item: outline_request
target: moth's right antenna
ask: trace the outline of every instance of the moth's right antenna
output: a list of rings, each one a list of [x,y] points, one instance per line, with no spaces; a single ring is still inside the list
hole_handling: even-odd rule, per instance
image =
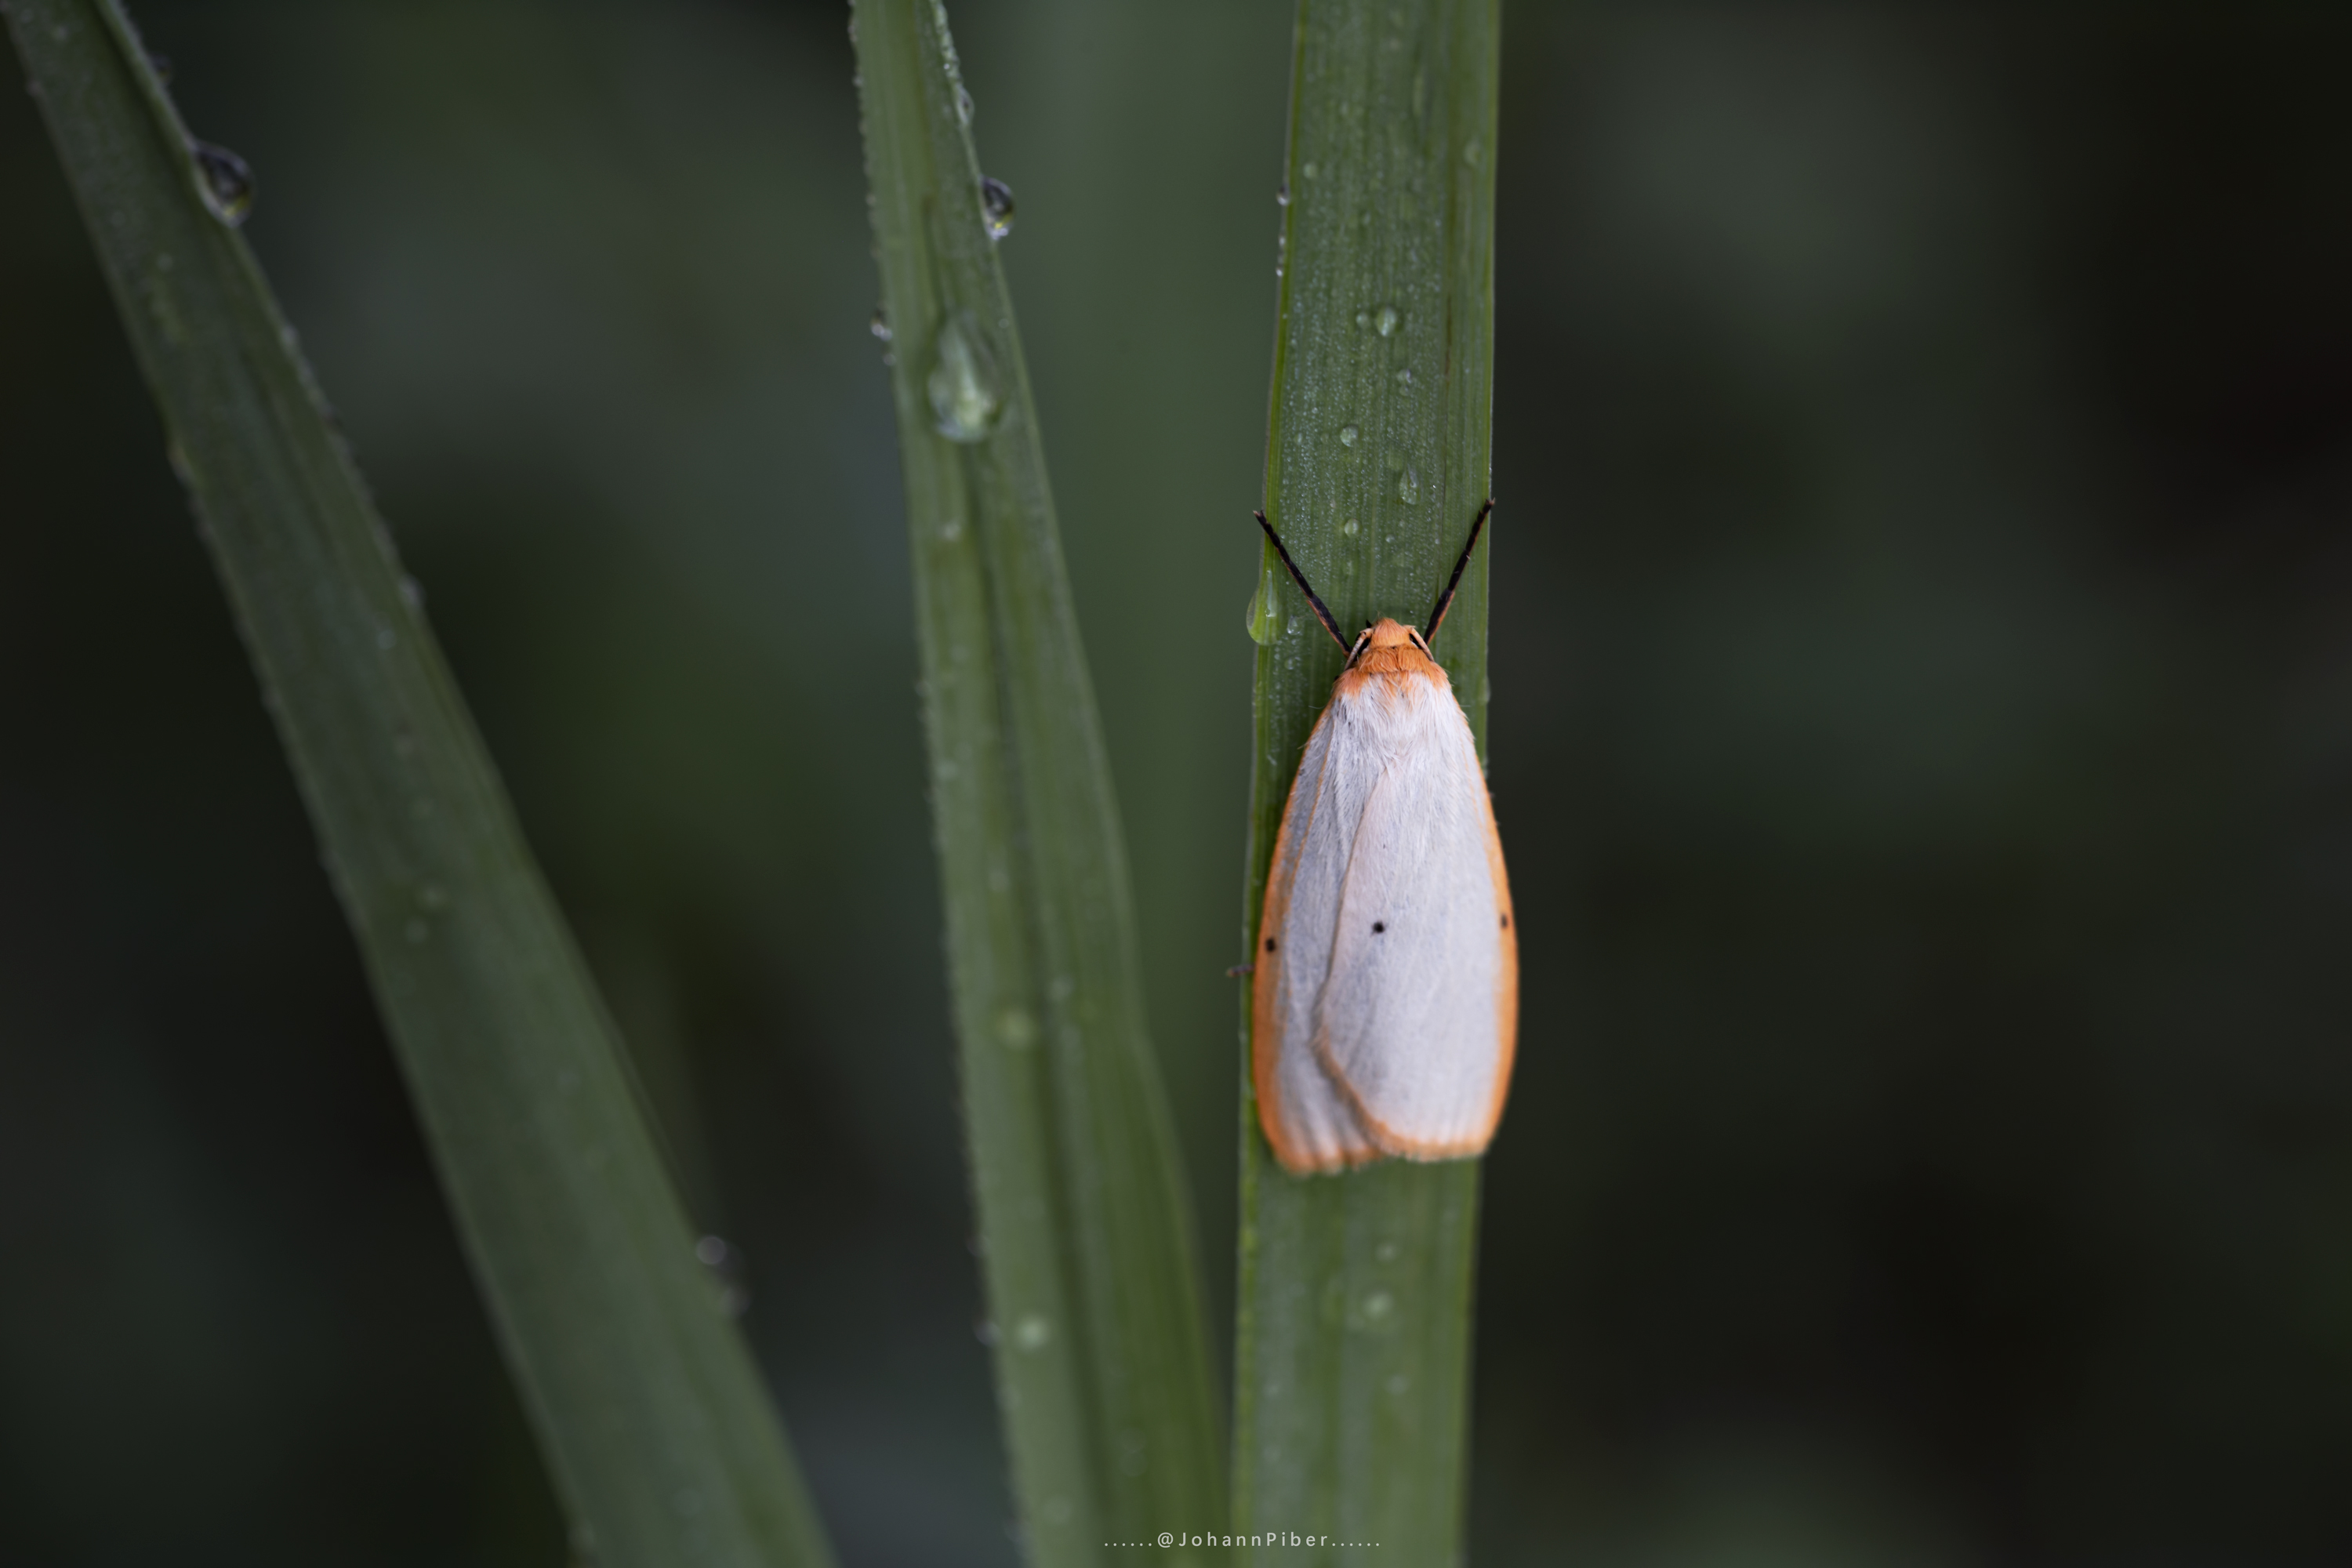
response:
[[[1475,516],[1465,545],[1445,588],[1437,601],[1423,636],[1423,644],[1433,641],[1449,608],[1482,529],[1496,503],[1490,496]]]
[[[1267,520],[1262,510],[1253,514],[1276,550],[1283,563],[1313,608],[1319,621],[1343,651],[1352,651],[1352,643],[1342,635],[1330,612],[1308,584]]]

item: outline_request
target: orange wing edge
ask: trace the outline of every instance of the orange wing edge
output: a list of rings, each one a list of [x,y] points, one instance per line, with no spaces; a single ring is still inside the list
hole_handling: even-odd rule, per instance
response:
[[[1293,1136],[1280,1091],[1278,1068],[1284,1046],[1275,1004],[1281,966],[1286,955],[1276,946],[1268,945],[1284,924],[1292,885],[1293,816],[1301,806],[1302,773],[1295,774],[1277,831],[1254,952],[1251,1028],[1251,1074],[1260,1128],[1277,1162],[1291,1174],[1300,1176],[1331,1173],[1381,1158],[1384,1151],[1366,1128],[1367,1145],[1326,1158],[1313,1153],[1303,1138]],[[1316,725],[1318,731],[1331,719],[1328,705]],[[1355,1110],[1342,1085],[1341,1100]]]

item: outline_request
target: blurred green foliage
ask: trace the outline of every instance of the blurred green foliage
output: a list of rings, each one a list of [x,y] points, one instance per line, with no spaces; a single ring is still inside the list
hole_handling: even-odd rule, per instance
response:
[[[184,485],[359,952],[454,1223],[564,1512],[573,1555],[618,1568],[678,1568],[685,1564],[830,1568],[832,1558],[760,1368],[732,1321],[743,1303],[724,1242],[692,1228],[655,1115],[578,945],[530,850],[490,758],[290,326],[236,226],[250,214],[252,177],[234,155],[193,138],[145,45],[116,0],[13,0],[5,19],[165,432],[170,465]]]
[[[1496,479],[1513,531],[1494,579],[1492,774],[1523,926],[1526,1030],[1513,1101],[1485,1176],[1470,1543],[1479,1563],[2336,1561],[2352,1552],[2352,1295],[2340,1258],[2352,1225],[2352,239],[2344,213],[2352,37],[2322,10],[2172,6],[2157,13],[1593,6],[1506,17]],[[698,1219],[743,1247],[757,1342],[845,1563],[1012,1562],[958,1152],[898,514],[841,7],[150,0],[138,14],[197,131],[256,163],[261,202],[247,229],[342,415],[525,820],[683,1149]],[[43,1562],[560,1562],[562,1539],[278,754],[32,105],[9,94],[0,132],[0,1557]],[[1024,0],[957,16],[990,164],[1021,196],[1006,250],[1131,848],[1153,1021],[1208,1225],[1213,1300],[1230,1292],[1233,888],[1246,800],[1252,504],[1261,465],[1288,16],[1275,6],[1110,7]]]
[[[1188,1544],[1164,1562],[1183,1568],[1228,1561],[1212,1537],[1226,1513],[1223,1438],[1197,1257],[1197,1224],[1151,1038],[1123,832],[1061,544],[1034,401],[1000,251],[1015,203],[980,164],[972,99],[939,0],[857,0],[852,21],[874,247],[898,443],[961,1105],[1001,1417],[1025,1563],[1033,1568],[1093,1568],[1111,1543],[1147,1541],[1182,1522]]]

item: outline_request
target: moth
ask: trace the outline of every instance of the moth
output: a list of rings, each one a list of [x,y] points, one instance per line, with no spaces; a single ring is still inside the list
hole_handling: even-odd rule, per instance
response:
[[[1428,1162],[1475,1156],[1487,1147],[1500,1115],[1516,1047],[1518,963],[1511,899],[1488,792],[1468,722],[1431,647],[1493,507],[1491,499],[1477,512],[1460,559],[1423,629],[1383,618],[1349,640],[1261,511],[1256,519],[1322,625],[1348,653],[1348,662],[1307,742],[1280,820],[1253,962],[1252,1075],[1263,1131],[1280,1163],[1296,1174],[1326,1173],[1391,1155]]]

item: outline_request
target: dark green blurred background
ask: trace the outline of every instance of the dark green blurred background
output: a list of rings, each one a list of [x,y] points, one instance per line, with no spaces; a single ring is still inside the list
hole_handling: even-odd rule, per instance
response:
[[[1471,1552],[1485,1564],[2352,1563],[2352,28],[2329,10],[1517,6],[1507,19],[1500,229],[1492,777],[1524,922],[1526,1034],[1484,1228]],[[749,1256],[753,1334],[848,1565],[1011,1562],[961,1166],[914,698],[908,595],[841,5],[147,2],[136,7],[196,130],[254,161],[263,195],[248,231],[341,411],[539,849],[646,1066],[701,1221]],[[299,808],[32,104],[10,89],[0,111],[0,1551],[8,1564],[560,1563],[560,1523],[476,1303]],[[1289,8],[1024,0],[958,10],[984,160],[1021,197],[1006,248],[1134,858],[1155,1022],[1205,1218],[1220,1335],[1229,1341],[1237,948],[1254,579]]]

